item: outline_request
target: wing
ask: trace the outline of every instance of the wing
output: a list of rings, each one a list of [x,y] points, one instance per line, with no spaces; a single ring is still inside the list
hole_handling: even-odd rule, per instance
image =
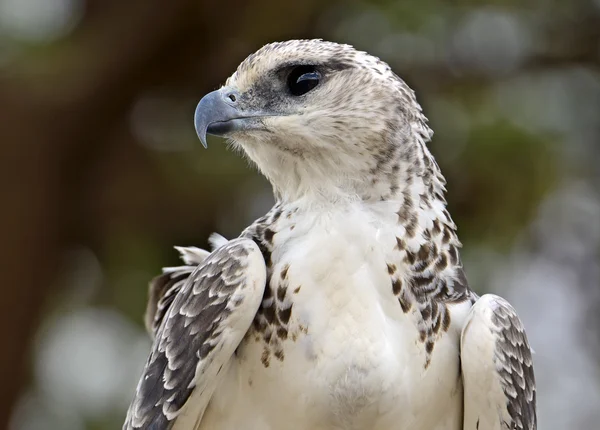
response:
[[[169,306],[162,311],[164,316],[156,332],[152,349],[128,412],[123,430],[135,429],[160,430],[171,429],[179,418],[191,422],[190,428],[200,420],[218,382],[218,376],[233,354],[246,333],[257,311],[263,296],[266,279],[266,265],[257,245],[251,239],[236,239],[226,243],[208,256],[171,295]]]
[[[537,430],[535,381],[531,351],[523,325],[513,307],[505,300],[495,295],[487,294],[477,300],[470,312],[462,332],[461,345],[461,359],[464,387],[464,430]]]
[[[171,267],[163,268],[163,273],[152,280],[149,285],[148,301],[144,320],[146,328],[153,340],[161,322],[173,301],[191,274],[211,253],[206,250],[194,247],[175,247],[180,253],[182,259],[186,265],[175,267]]]

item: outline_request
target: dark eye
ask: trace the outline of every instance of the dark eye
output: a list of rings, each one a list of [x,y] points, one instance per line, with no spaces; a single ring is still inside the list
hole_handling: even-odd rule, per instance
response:
[[[321,78],[321,76],[314,66],[306,65],[295,67],[290,73],[287,80],[288,87],[292,95],[296,96],[300,96],[305,94],[317,86]]]

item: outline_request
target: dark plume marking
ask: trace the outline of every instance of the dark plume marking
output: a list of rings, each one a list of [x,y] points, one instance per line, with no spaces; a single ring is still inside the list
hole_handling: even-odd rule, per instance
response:
[[[408,313],[411,309],[412,308],[412,304],[411,302],[404,293],[401,293],[398,299],[401,307],[404,313]]]
[[[399,295],[401,294],[402,290],[403,282],[402,284],[402,279],[398,278],[394,280],[392,280],[392,288],[394,295],[398,296]]]
[[[270,366],[270,351],[265,345],[265,349],[264,347],[261,357],[261,361],[264,367],[267,368]]]
[[[263,237],[266,242],[272,245],[273,243],[273,238],[275,234],[275,232],[269,228],[265,228],[263,233]]]
[[[395,264],[388,263],[387,265],[388,271],[389,274],[392,275],[396,272],[397,269]]]
[[[287,290],[287,285],[283,282],[284,280],[282,279],[280,284],[277,288],[277,300],[281,302],[283,302],[286,296]]]
[[[288,308],[279,310],[278,313],[279,320],[282,324],[287,325],[290,319],[292,311],[292,306]]]

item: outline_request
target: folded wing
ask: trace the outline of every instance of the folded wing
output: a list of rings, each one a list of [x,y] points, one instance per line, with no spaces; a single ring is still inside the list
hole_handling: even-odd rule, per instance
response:
[[[531,351],[523,325],[513,307],[505,300],[497,296],[489,294],[479,298],[472,308],[463,329],[461,343],[461,358],[464,387],[464,430],[537,430],[536,403],[536,390]]]
[[[156,430],[171,429],[177,422],[177,428],[184,428],[179,420],[190,422],[192,428],[201,418],[218,382],[220,373],[226,366],[248,329],[259,307],[265,287],[266,273],[265,262],[256,244],[248,239],[235,239],[224,244],[209,255],[200,252],[197,259],[192,258],[185,262],[192,265],[195,261],[203,261],[194,270],[188,265],[166,272],[155,281],[150,293],[162,291],[162,296],[155,301],[151,317],[147,317],[147,324],[154,335],[153,347],[127,415],[123,430],[139,429]]]

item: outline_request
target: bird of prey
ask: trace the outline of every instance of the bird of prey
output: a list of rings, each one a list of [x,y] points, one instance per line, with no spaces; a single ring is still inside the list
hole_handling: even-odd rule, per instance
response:
[[[320,40],[294,40],[266,45],[245,59],[223,87],[201,98],[195,113],[195,128],[204,146],[207,134],[222,136],[247,156],[272,183],[276,205],[232,241],[214,235],[212,253],[198,248],[178,248],[186,265],[166,269],[151,285],[146,323],[154,342],[123,428],[157,430],[481,430],[536,429],[536,393],[531,351],[523,326],[512,305],[491,293],[480,297],[469,288],[461,261],[456,226],[446,208],[445,179],[426,145],[433,134],[412,90],[382,60],[349,46]]]

